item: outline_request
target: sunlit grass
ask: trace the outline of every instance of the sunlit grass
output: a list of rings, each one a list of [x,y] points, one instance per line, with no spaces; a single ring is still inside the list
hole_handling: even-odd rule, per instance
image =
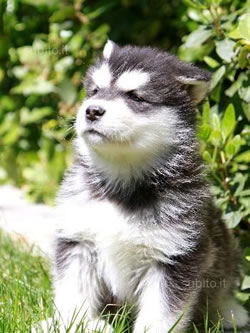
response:
[[[32,254],[33,250],[27,246],[22,245],[18,242],[14,242],[0,232],[0,333],[24,332],[27,333],[31,330],[32,324],[52,315],[52,292],[50,280],[48,273],[48,263],[42,258]]]

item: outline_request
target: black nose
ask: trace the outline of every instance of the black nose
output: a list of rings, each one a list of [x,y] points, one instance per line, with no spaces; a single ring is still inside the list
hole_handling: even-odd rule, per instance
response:
[[[92,122],[97,120],[104,115],[105,111],[102,107],[98,106],[89,106],[86,110],[86,118]]]

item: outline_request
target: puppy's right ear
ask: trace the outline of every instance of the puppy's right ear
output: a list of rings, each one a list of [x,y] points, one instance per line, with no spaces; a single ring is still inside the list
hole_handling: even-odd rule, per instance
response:
[[[211,75],[210,73],[199,68],[193,65],[185,63],[181,63],[178,67],[178,74],[176,75],[176,79],[179,83],[183,84],[183,88],[187,90],[194,105],[196,105],[200,103],[208,93]]]
[[[103,50],[103,54],[104,58],[108,60],[110,57],[112,53],[113,52],[116,45],[113,41],[109,40],[108,40],[105,45]]]

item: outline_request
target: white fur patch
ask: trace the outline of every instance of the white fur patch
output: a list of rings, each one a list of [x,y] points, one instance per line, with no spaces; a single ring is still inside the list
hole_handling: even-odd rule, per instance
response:
[[[191,306],[187,310],[184,316],[185,307],[178,311],[173,311],[170,302],[168,305],[167,295],[163,293],[162,286],[162,280],[163,278],[162,273],[152,267],[144,279],[144,285],[142,285],[142,289],[140,290],[139,309],[133,333],[140,333],[144,332],[151,333],[165,333],[169,331],[182,315],[184,315],[182,319],[177,326],[177,328],[172,332],[183,332],[189,319]]]
[[[96,158],[95,163],[102,169],[109,174],[111,178],[128,173],[135,172],[134,176],[141,173],[141,171],[151,166],[151,163],[156,163],[162,151],[175,143],[176,137],[175,133],[177,120],[175,113],[171,108],[163,107],[156,108],[152,114],[142,115],[138,116],[120,97],[111,101],[91,98],[84,101],[78,113],[75,126],[78,137],[77,142],[77,146],[79,153],[85,156],[91,155],[91,159]],[[99,121],[89,124],[86,120],[85,114],[87,108],[91,105],[101,106],[106,111]],[[89,128],[101,133],[101,135],[86,132]],[[108,140],[103,139],[104,135]],[[88,148],[86,150],[86,143]]]
[[[156,162],[162,150],[166,150],[166,147],[171,146],[175,141],[175,115],[171,109],[162,108],[154,113],[152,117],[146,116],[142,116],[138,117],[121,99],[111,101],[95,100],[89,100],[85,101],[78,114],[75,126],[78,135],[77,146],[79,153],[85,156],[89,155],[94,159],[96,164],[100,168],[113,179],[119,175],[126,177],[132,176],[137,177],[144,169],[149,167]],[[93,135],[84,135],[84,131],[89,128],[85,120],[85,112],[87,107],[92,104],[99,105],[105,108],[106,112],[100,121],[90,126],[106,136],[111,140],[106,143],[101,136]],[[88,148],[86,151],[86,142]]]
[[[128,71],[123,73],[118,79],[116,83],[117,87],[122,90],[126,91],[135,90],[142,87],[143,86],[148,82],[149,82],[149,74],[138,70],[134,70],[132,71]]]
[[[103,55],[105,59],[109,59],[114,49],[115,44],[110,40],[108,40],[104,47],[103,51]]]
[[[93,75],[92,73],[92,78],[96,86],[100,88],[106,88],[110,87],[112,76],[109,67],[107,63],[103,63],[102,66],[94,70]]]
[[[67,271],[63,278],[59,279],[55,281],[55,304],[57,312],[57,316],[63,324],[61,325],[69,326],[73,319],[77,319],[77,322],[80,322],[84,317],[90,318],[89,312],[90,308],[89,304],[86,299],[86,295],[80,292],[80,271],[79,260],[74,258],[72,255],[71,261],[68,265]]]
[[[240,328],[246,326],[249,320],[248,314],[246,309],[235,300],[235,299],[231,298],[231,299],[226,300],[222,307],[221,312],[221,314],[223,319],[223,323],[225,328],[234,328],[234,322],[236,326]]]
[[[151,115],[145,115],[141,114],[140,116],[134,112],[127,105],[121,98],[114,99],[110,101],[93,98],[88,98],[82,105],[78,113],[75,124],[75,128],[79,139],[77,142],[80,146],[80,141],[84,138],[87,144],[94,145],[97,150],[102,151],[103,158],[115,161],[122,155],[128,157],[127,153],[132,154],[135,159],[140,159],[140,152],[149,158],[153,156],[156,157],[160,150],[170,146],[175,143],[176,136],[175,133],[177,118],[173,109],[165,107],[160,107],[154,110]],[[105,113],[99,121],[89,124],[86,120],[86,110],[90,105],[100,106],[105,109]],[[105,135],[110,140],[105,142],[101,137],[90,135],[83,135],[89,129],[93,129]],[[124,158],[120,161],[123,164],[130,161]],[[86,155],[86,149],[82,152]]]

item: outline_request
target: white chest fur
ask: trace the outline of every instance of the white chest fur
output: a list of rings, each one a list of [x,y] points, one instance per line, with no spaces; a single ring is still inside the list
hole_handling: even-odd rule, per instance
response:
[[[185,239],[185,232],[169,226],[164,228],[161,223],[151,224],[149,211],[142,214],[127,214],[123,212],[113,203],[106,201],[87,200],[81,196],[72,200],[68,201],[59,207],[61,217],[59,221],[58,228],[60,236],[71,239],[76,239],[82,241],[89,240],[95,243],[98,253],[101,272],[112,288],[114,294],[123,300],[127,297],[128,290],[133,290],[137,280],[143,275],[148,268],[158,261],[167,262],[171,262],[171,256],[181,254],[187,251],[188,243]]]

